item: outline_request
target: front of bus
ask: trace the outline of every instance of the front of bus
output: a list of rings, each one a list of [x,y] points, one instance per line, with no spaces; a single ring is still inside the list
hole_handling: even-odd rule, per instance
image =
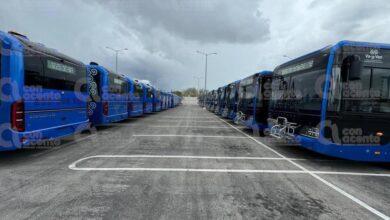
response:
[[[234,96],[232,90],[234,90],[234,83],[232,83],[226,86],[226,88],[224,101],[224,105],[223,110],[221,116],[225,118],[227,118],[229,114],[229,109],[231,101],[232,101],[231,94]]]
[[[249,128],[251,128],[254,126],[256,122],[254,118],[255,106],[256,100],[255,93],[257,84],[256,83],[258,76],[258,74],[254,74],[240,81],[239,89],[237,111],[236,117],[234,119],[235,123],[240,124]]]
[[[237,81],[233,83],[233,86],[230,93],[228,103],[228,113],[227,118],[232,119],[234,119],[236,116],[237,112],[238,96],[240,81]]]
[[[322,143],[326,146],[327,153],[335,156],[355,160],[365,161],[390,162],[390,45],[355,42],[345,42],[338,43],[335,55],[331,78],[331,83],[328,94],[327,112],[323,115],[322,133],[325,138]]]
[[[218,110],[217,115],[221,115],[222,116],[224,110],[226,105],[226,98],[227,86],[223,86],[222,88],[221,86],[221,93],[218,105]]]

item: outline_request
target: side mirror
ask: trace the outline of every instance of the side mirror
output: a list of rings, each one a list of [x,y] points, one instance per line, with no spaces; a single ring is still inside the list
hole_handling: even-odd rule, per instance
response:
[[[363,68],[362,62],[359,56],[355,55],[349,55],[351,56],[347,56],[343,61],[341,69],[341,74],[343,82],[345,82],[348,80],[352,81],[353,80],[359,80],[361,77],[362,68]]]

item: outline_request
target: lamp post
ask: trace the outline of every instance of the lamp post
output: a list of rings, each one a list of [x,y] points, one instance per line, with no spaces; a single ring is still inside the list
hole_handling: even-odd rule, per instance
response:
[[[213,52],[214,53],[209,53],[201,51],[195,51],[198,53],[204,56],[205,56],[205,78],[204,89],[206,92],[207,88],[207,70],[208,60],[208,56],[213,55],[217,55],[217,53]]]
[[[106,46],[106,48],[115,52],[116,62],[115,67],[115,71],[118,75],[118,55],[120,52],[128,50],[127,48],[119,49],[114,49],[110,47]]]

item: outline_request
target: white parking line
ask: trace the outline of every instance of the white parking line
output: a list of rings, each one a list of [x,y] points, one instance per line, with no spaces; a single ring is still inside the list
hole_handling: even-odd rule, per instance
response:
[[[182,121],[172,120],[152,120],[150,121],[157,122],[180,122],[195,123],[220,123],[220,121],[214,120],[201,121],[193,120],[186,120]]]
[[[169,116],[163,116],[158,118],[174,119],[216,119],[213,117],[183,117],[177,116],[179,117],[171,116],[173,117]]]
[[[166,126],[159,126],[157,125],[155,126],[152,125],[147,127],[158,128],[194,128],[211,129],[232,129],[231,127],[225,126],[168,126],[170,125]]]
[[[240,133],[243,134],[257,143],[261,146],[273,152],[279,156],[286,159],[288,161],[292,164],[303,171],[307,172],[310,175],[316,179],[320,181],[334,190],[338,192],[356,203],[369,211],[374,214],[383,219],[390,220],[390,217],[379,211],[375,209],[366,203],[352,195],[343,190],[337,186],[324,179],[318,175],[315,171],[311,171],[302,166],[286,157],[282,154],[268,146],[242,131],[236,128],[229,123],[224,120],[219,118],[220,117],[214,116],[216,117],[223,122],[235,129]]]
[[[152,158],[175,159],[204,159],[227,160],[258,160],[283,161],[294,160],[292,161],[309,160],[302,158],[293,158],[271,157],[237,157],[215,156],[202,156],[180,155],[138,155],[98,155],[82,158],[76,161],[69,165],[69,169],[81,171],[151,171],[174,172],[215,172],[222,173],[220,172],[229,173],[268,173],[291,174],[309,174],[311,173],[327,175],[342,175],[365,176],[390,177],[390,173],[375,173],[353,172],[322,171],[315,171],[293,170],[267,170],[245,169],[205,169],[183,168],[134,168],[130,167],[116,168],[110,168],[80,167],[76,167],[79,163],[90,159],[101,158]]]
[[[186,135],[168,134],[134,134],[133,137],[179,137],[196,138],[220,138],[237,139],[248,139],[248,137],[244,136],[216,136],[198,135]]]

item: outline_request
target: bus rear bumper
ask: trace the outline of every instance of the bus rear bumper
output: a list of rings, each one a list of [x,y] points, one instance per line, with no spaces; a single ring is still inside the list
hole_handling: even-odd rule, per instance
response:
[[[58,145],[58,141],[55,141],[81,132],[90,129],[90,122],[88,120],[84,121],[75,123],[42,129],[38,130],[23,132],[17,132],[13,130],[9,130],[12,136],[8,141],[2,140],[2,143],[0,147],[0,151],[5,151],[14,150],[22,148],[34,147],[54,147]]]
[[[145,107],[144,105],[143,112],[144,113],[148,114],[153,112],[153,107],[151,103],[147,103]]]
[[[137,110],[134,110],[129,112],[128,117],[136,117],[144,115],[143,114],[143,110],[141,109]]]

